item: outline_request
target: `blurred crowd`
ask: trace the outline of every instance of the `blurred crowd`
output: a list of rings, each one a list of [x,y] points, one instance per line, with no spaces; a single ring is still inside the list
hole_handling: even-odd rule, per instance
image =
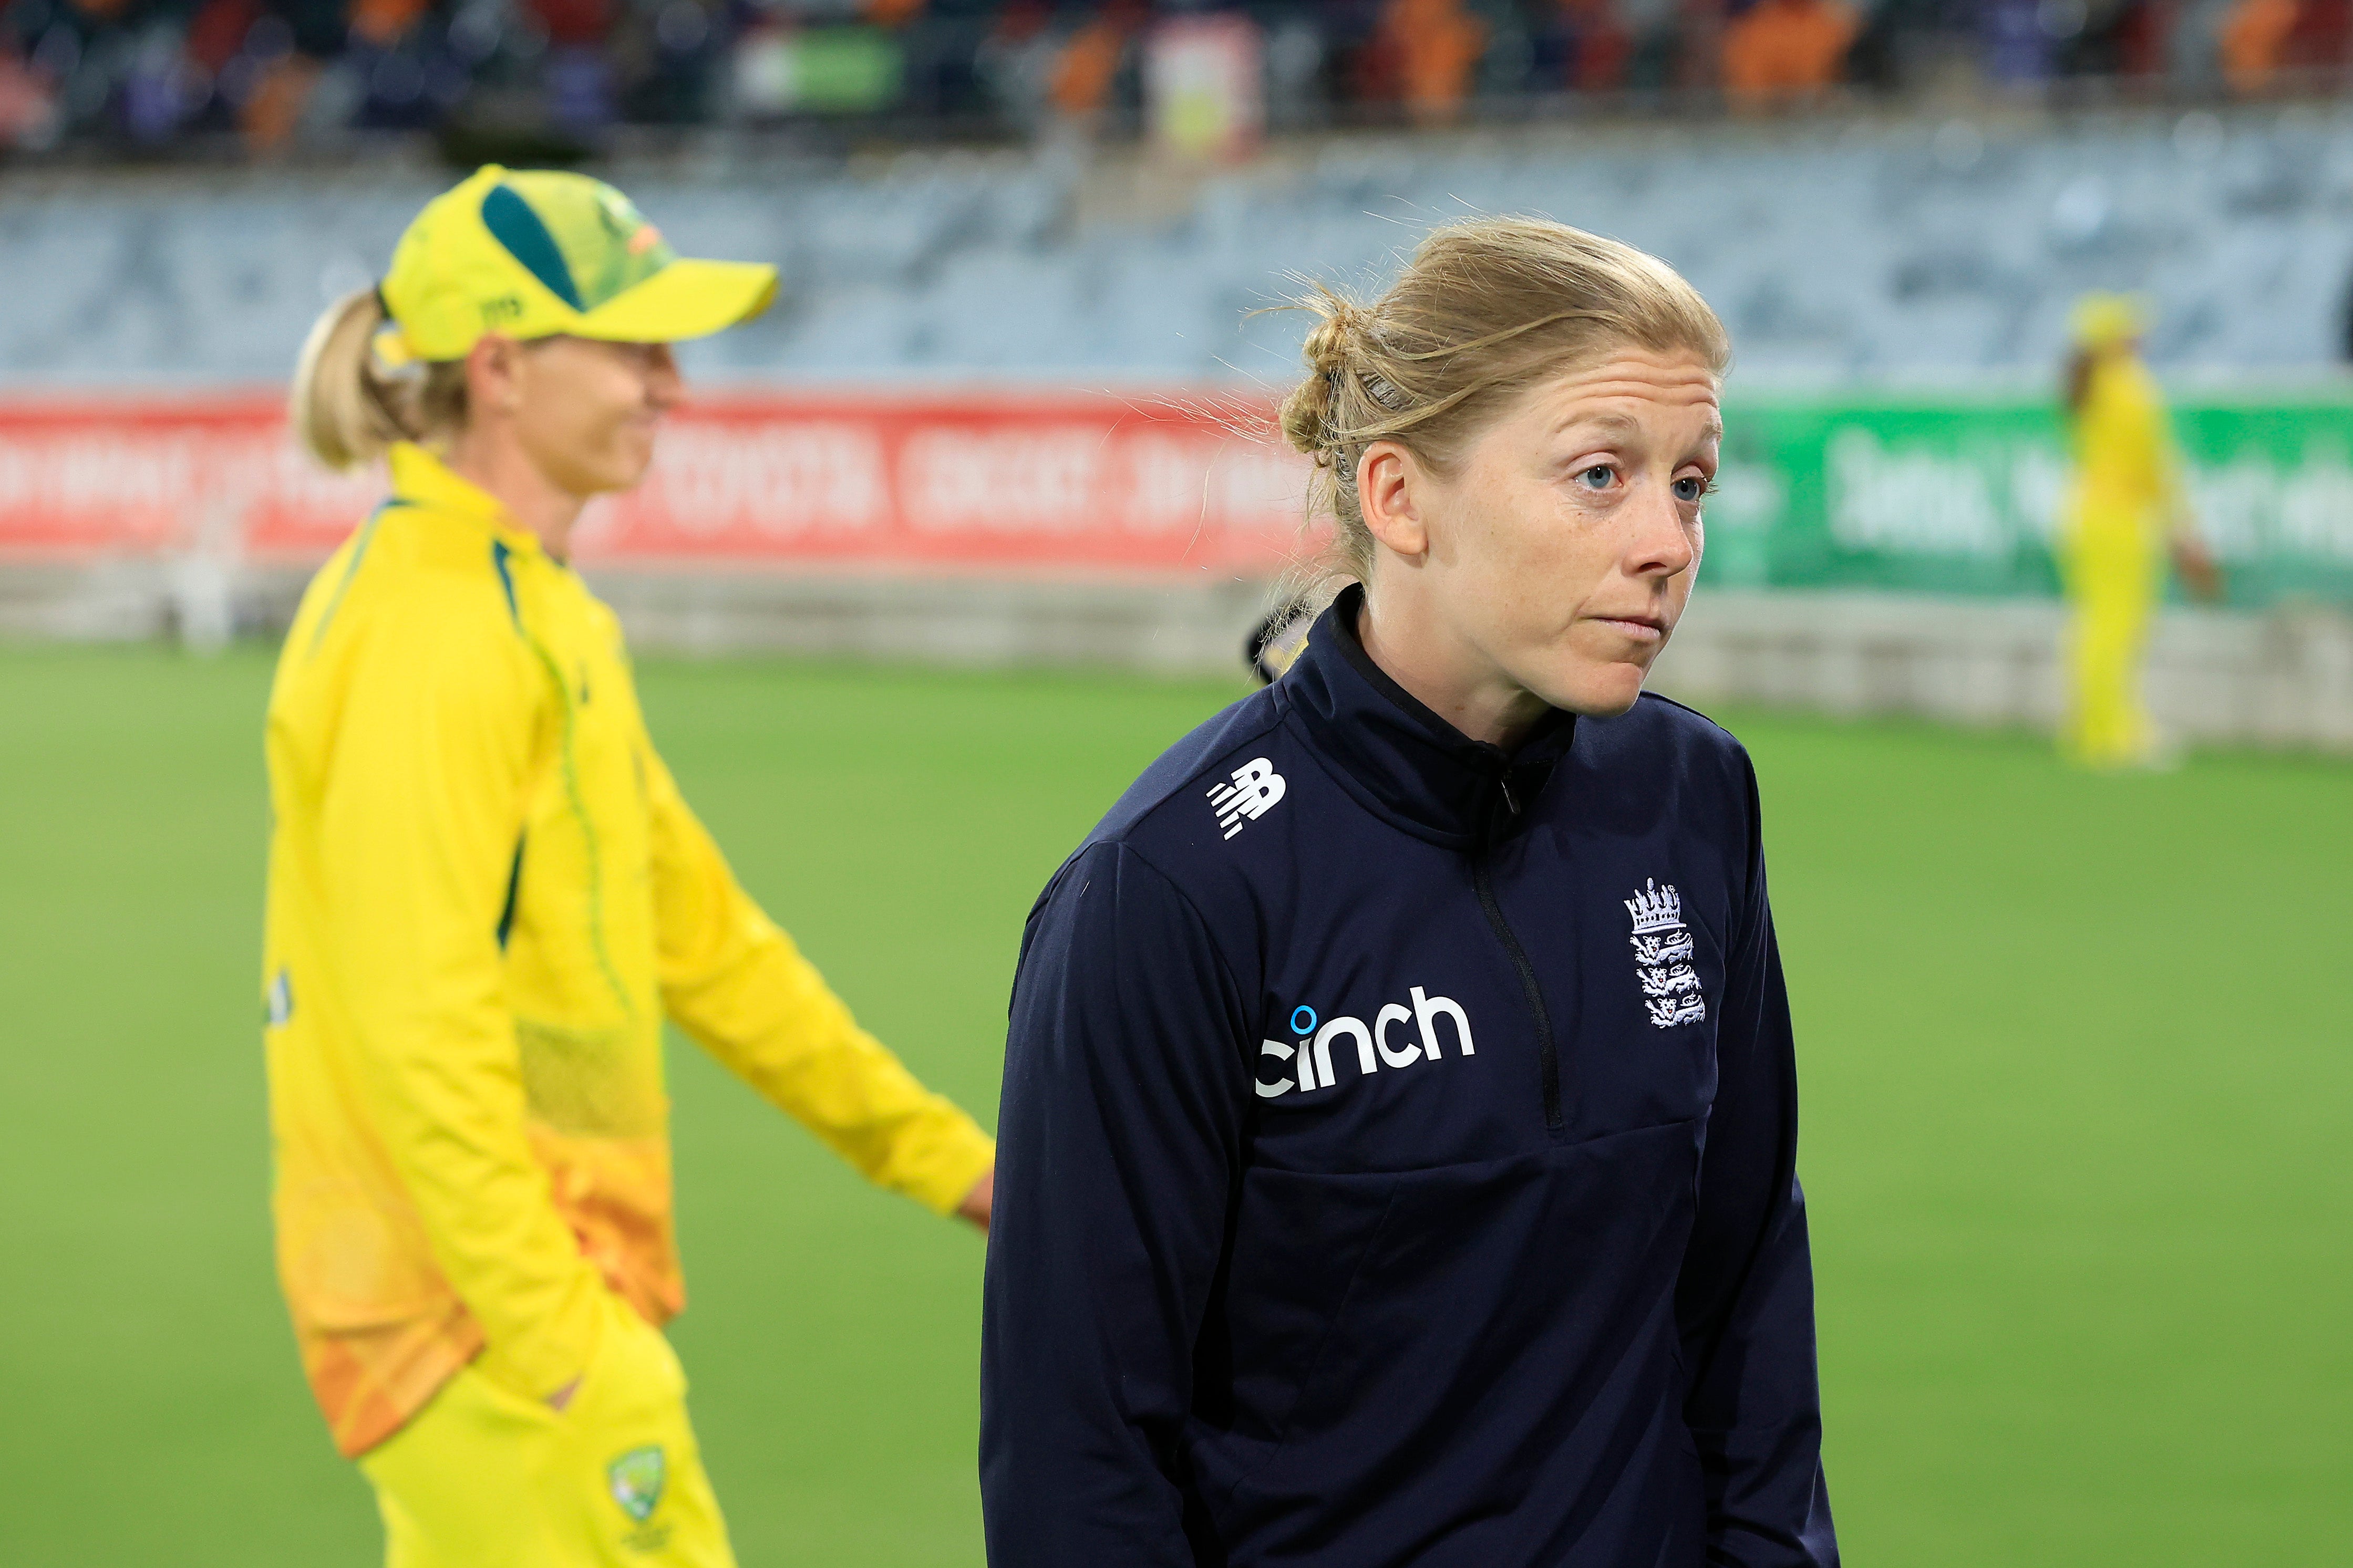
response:
[[[1918,92],[1961,83],[1994,93],[2084,85],[2175,95],[2252,95],[2338,87],[2353,50],[2353,0],[1108,0],[1092,5],[1040,0],[6,0],[0,11],[0,151],[99,146],[133,153],[211,144],[266,151],[373,131],[460,132],[589,144],[612,126],[832,121],[878,123],[909,134],[982,134],[1136,123],[1155,35],[1206,15],[1246,18],[1263,121],[1282,127],[1504,116],[1588,98],[1724,103],[1736,110],[1802,109],[1839,91]]]

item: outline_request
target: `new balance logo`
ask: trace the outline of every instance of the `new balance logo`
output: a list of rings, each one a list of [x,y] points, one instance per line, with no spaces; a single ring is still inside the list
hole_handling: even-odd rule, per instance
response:
[[[1264,757],[1250,761],[1231,773],[1231,784],[1219,785],[1207,793],[1226,840],[1234,837],[1247,823],[1261,816],[1284,796],[1285,781]]]

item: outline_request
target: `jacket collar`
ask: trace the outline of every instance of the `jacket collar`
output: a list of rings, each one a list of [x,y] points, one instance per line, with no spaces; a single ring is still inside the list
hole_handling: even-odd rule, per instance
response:
[[[394,503],[479,522],[514,553],[543,554],[537,536],[516,524],[501,503],[486,490],[457,474],[432,451],[416,443],[397,442],[390,447],[389,461]]]
[[[1356,626],[1364,597],[1361,584],[1350,584],[1314,624],[1303,653],[1281,682],[1282,691],[1349,792],[1386,820],[1430,842],[1459,848],[1478,849],[1517,832],[1574,740],[1575,715],[1552,709],[1514,752],[1467,737],[1408,692],[1375,664],[1361,644]]]

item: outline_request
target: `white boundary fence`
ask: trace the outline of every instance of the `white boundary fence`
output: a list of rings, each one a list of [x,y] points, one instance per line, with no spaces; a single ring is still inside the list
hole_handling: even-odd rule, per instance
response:
[[[967,667],[1069,666],[1125,668],[1171,676],[1241,678],[1241,643],[1269,601],[1263,578],[903,574],[634,568],[590,574],[641,651],[708,655],[769,652]],[[1774,594],[1702,587],[1654,674],[1653,687],[1696,705],[1793,708],[1843,715],[1908,714],[1961,725],[2051,730],[2060,714],[2062,611],[2057,605],[1866,594]],[[2158,723],[2186,742],[2353,752],[2353,621],[2336,610],[2289,607],[2259,614],[2175,609],[2161,616],[2150,656],[2149,696]],[[115,640],[178,637],[202,646],[227,626],[263,634],[284,626],[303,581],[298,568],[244,568],[231,577],[171,561],[0,568],[0,637]]]

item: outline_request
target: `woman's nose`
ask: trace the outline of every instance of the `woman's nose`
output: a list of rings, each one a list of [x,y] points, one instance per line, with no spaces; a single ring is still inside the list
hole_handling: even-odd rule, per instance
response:
[[[1681,505],[1674,500],[1672,486],[1661,487],[1655,500],[1647,497],[1641,509],[1629,566],[1631,575],[1672,576],[1690,568],[1696,557],[1694,540],[1683,521]]]
[[[666,355],[649,371],[646,382],[646,391],[649,401],[658,408],[666,410],[674,405],[681,399],[683,392],[683,378],[674,361]]]

